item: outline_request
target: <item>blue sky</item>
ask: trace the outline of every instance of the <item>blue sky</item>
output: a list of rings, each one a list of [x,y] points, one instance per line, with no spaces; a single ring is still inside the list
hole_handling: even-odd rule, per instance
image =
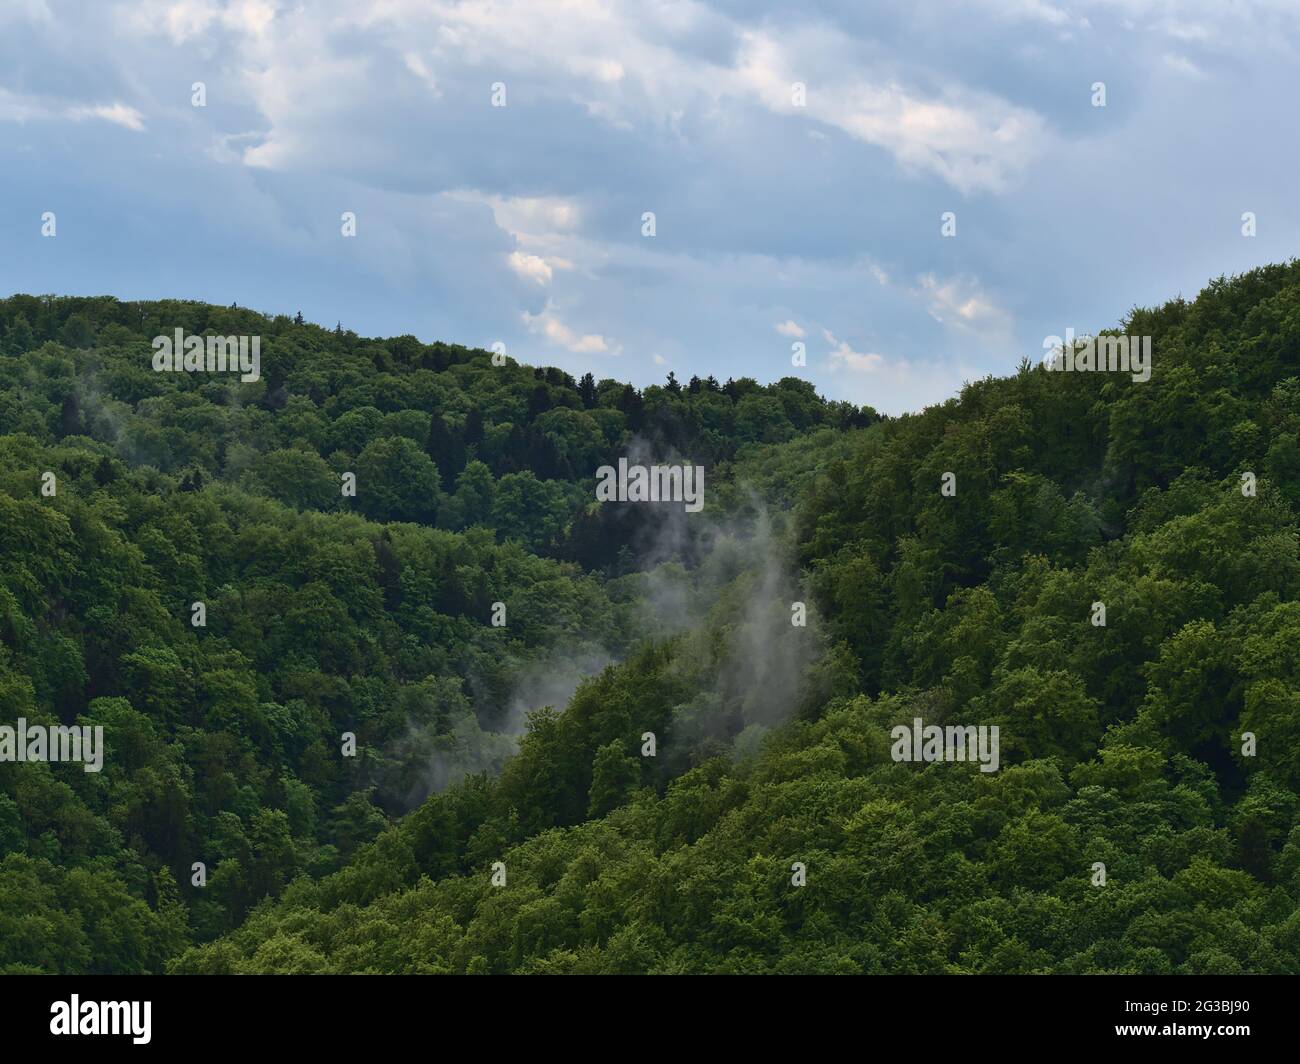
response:
[[[1195,292],[1212,277],[1291,257],[1300,249],[1300,145],[1294,116],[1300,96],[1300,3],[990,0],[986,2],[620,3],[583,0],[391,0],[296,2],[268,0],[2,0],[0,21],[0,290],[231,302],[378,335],[407,333],[483,347],[500,340],[520,360],[646,384],[666,376],[807,376],[826,394],[897,413],[952,396],[966,379],[1011,372],[1022,356],[1041,357],[1044,337],[1113,327],[1129,308]],[[342,212],[356,212],[357,237],[341,236]],[[807,345],[806,369],[790,366],[793,342]],[[57,214],[57,237],[41,237],[44,211]],[[956,212],[956,237],[941,236],[943,212]],[[1241,215],[1254,212],[1258,235],[1243,237]],[[192,106],[193,83],[204,82],[207,106]],[[655,236],[641,234],[645,211],[655,212]],[[493,107],[493,83],[505,85],[505,107]],[[1105,83],[1106,106],[1094,106],[1094,82]]]

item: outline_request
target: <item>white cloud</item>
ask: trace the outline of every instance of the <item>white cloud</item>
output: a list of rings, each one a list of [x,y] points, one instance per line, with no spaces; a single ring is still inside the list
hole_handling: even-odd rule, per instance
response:
[[[556,313],[553,304],[549,301],[541,313],[534,315],[524,310],[522,317],[529,330],[545,338],[547,342],[564,348],[574,353],[604,353],[610,350],[606,338],[598,334],[579,334],[562,321]]]
[[[944,325],[989,335],[1001,335],[1006,333],[1010,322],[1009,314],[993,302],[974,281],[955,278],[941,281],[932,274],[920,276],[920,287],[917,293],[925,299],[930,316]]]
[[[691,1],[663,6],[579,0],[380,0],[364,6],[325,0],[317,7],[275,7],[263,0],[245,0],[220,6],[207,0],[145,0],[132,25],[143,33],[164,32],[178,45],[223,29],[241,35],[238,53],[230,57],[244,88],[269,125],[266,145],[248,151],[247,164],[273,168],[312,167],[338,152],[337,117],[384,104],[375,97],[373,64],[399,64],[435,90],[459,76],[506,72],[513,102],[525,90],[529,101],[575,103],[596,119],[618,129],[681,133],[680,116],[731,112],[739,102],[831,127],[890,153],[905,169],[933,173],[961,191],[1002,189],[1045,149],[1045,121],[1035,112],[988,92],[974,91],[948,78],[927,79],[925,88],[862,64],[861,42],[823,20],[805,19],[797,30],[753,28],[754,22]],[[713,62],[679,43],[700,34],[729,44]],[[353,64],[339,42],[364,39],[371,64]],[[808,83],[807,107],[793,108],[790,85],[799,79]],[[1050,19],[1054,8],[1024,0],[1035,17]]]
[[[516,251],[509,254],[507,261],[512,270],[520,276],[542,285],[548,284],[551,280],[553,275],[552,267],[542,257]]]
[[[449,198],[486,205],[492,212],[497,225],[523,245],[543,245],[552,243],[577,229],[581,221],[581,210],[576,199],[556,196],[544,197],[505,197],[474,190],[463,190],[448,194]],[[558,264],[552,259],[553,266]]]
[[[137,132],[144,131],[145,127],[142,114],[134,108],[120,103],[109,105],[81,106],[69,109],[68,116],[75,121],[79,121],[90,118],[103,120]]]
[[[228,4],[222,13],[223,22],[229,27],[261,38],[270,26],[276,15],[276,8],[274,4],[265,0],[236,0]]]
[[[111,104],[55,104],[40,97],[17,94],[0,86],[0,120],[23,122],[34,121],[69,120],[75,122],[90,120],[102,120],[139,132],[145,129],[143,115],[136,109],[119,102]]]
[[[838,340],[830,330],[823,329],[823,334],[828,344],[833,345],[829,355],[829,363],[832,371],[846,369],[856,372],[874,373],[882,368],[885,361],[882,355],[872,352],[865,353],[856,351],[845,341]]]
[[[610,83],[617,82],[623,79],[625,72],[623,65],[615,59],[580,57],[573,62],[572,67],[575,73],[580,73],[598,82]]]
[[[776,112],[807,117],[836,127],[857,139],[887,150],[905,169],[931,171],[960,191],[1001,190],[1045,149],[1047,122],[1034,112],[987,93],[949,84],[940,94],[925,96],[894,79],[866,80],[849,61],[825,62],[825,55],[848,52],[848,40],[841,35],[819,28],[779,38],[764,32],[745,32],[733,79]],[[819,82],[809,86],[805,106],[795,107],[791,97],[791,86],[805,69],[819,72]]]
[[[403,62],[406,68],[429,88],[435,97],[441,97],[441,92],[436,78],[423,59],[417,52],[409,51],[403,55]]]
[[[781,335],[794,338],[803,338],[806,334],[804,329],[791,319],[775,325],[776,331]]]
[[[137,28],[156,33],[161,26],[174,44],[183,44],[206,33],[216,26],[262,39],[277,14],[274,4],[265,0],[229,0],[221,4],[206,0],[136,0],[135,4],[127,8],[127,15]]]
[[[921,361],[887,357],[875,352],[859,352],[824,328],[823,335],[830,346],[829,365],[832,392],[852,402],[869,405],[884,413],[895,414],[918,410],[927,405],[944,401],[959,390],[964,381],[981,375],[947,357],[936,357]]]

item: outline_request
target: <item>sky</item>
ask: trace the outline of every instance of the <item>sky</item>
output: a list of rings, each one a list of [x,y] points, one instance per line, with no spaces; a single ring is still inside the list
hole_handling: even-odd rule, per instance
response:
[[[406,334],[485,348],[499,341],[517,360],[648,385],[667,377],[807,377],[826,395],[897,414],[954,396],[966,380],[1011,373],[1022,358],[1042,359],[1045,338],[1115,327],[1131,308],[1193,295],[1212,278],[1291,258],[1299,248],[1300,4],[1296,0],[1056,3],[1051,0],[719,2],[552,0],[0,0],[0,292],[195,299],[290,314],[374,336]],[[792,366],[793,344],[804,344],[806,366]],[[55,236],[42,235],[44,213],[54,213]]]

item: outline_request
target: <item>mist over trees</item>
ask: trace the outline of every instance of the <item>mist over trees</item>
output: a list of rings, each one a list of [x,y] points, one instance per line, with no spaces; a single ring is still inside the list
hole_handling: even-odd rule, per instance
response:
[[[105,768],[0,760],[0,972],[343,972],[1300,973],[1300,266],[1292,262],[1213,282],[1195,299],[1130,312],[1122,332],[1153,337],[1153,375],[1051,372],[1030,363],[918,414],[895,418],[820,398],[804,380],[676,380],[647,388],[493,360],[489,352],[402,337],[381,339],[209,304],[17,296],[0,302],[0,721],[103,726]],[[705,512],[594,500],[597,468],[630,454],[708,469]],[[262,378],[153,372],[150,339],[174,331],[262,337]],[[890,728],[916,719],[1001,729],[1001,768],[892,760]]]

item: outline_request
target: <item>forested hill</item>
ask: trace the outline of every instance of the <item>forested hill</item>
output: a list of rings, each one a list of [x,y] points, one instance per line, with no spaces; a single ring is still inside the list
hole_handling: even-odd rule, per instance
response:
[[[78,723],[105,728],[104,771],[0,759],[0,969],[90,972],[160,970],[166,958],[237,925],[250,906],[297,877],[331,873],[427,794],[473,773],[498,774],[533,709],[564,705],[579,680],[634,651],[644,639],[682,629],[745,567],[729,555],[752,556],[752,535],[730,552],[710,550],[715,576],[671,565],[649,578],[645,559],[690,557],[703,524],[660,521],[659,507],[595,503],[596,470],[633,450],[705,463],[711,508],[726,509],[727,467],[742,451],[785,439],[834,449],[825,436],[878,419],[872,411],[823,402],[805,381],[694,380],[641,390],[406,337],[380,341],[231,307],[14,296],[0,304],[0,725]],[[260,337],[258,373],[156,372],[153,339],[181,334]],[[680,744],[654,763],[665,776],[690,756]],[[731,737],[701,725],[700,740],[725,745]],[[343,756],[344,734],[355,735],[356,756]],[[343,494],[343,473],[355,475],[355,495]]]
[[[1023,367],[917,415],[895,418],[820,400],[805,382],[691,382],[644,390],[492,361],[489,352],[360,337],[234,308],[12,297],[0,314],[0,718],[103,724],[105,767],[0,763],[0,970],[234,972],[1300,972],[1300,264],[1214,281],[1196,300],[1131,312],[1120,331],[1153,339],[1152,378]],[[695,461],[708,471],[705,512],[666,519],[656,507],[594,503],[595,469],[628,454]],[[153,372],[149,340],[174,331],[262,335],[262,380]],[[890,729],[914,720],[1000,728],[1001,767],[894,761]],[[356,472],[356,497],[339,494],[342,473]],[[356,733],[357,757],[341,754],[342,733]]]
[[[79,436],[112,446],[102,452],[132,468],[146,467],[175,478],[184,491],[217,479],[300,510],[356,512],[376,522],[413,522],[457,532],[473,526],[490,528],[535,552],[607,569],[633,534],[603,507],[585,521],[597,468],[627,454],[630,439],[657,456],[680,453],[713,469],[747,444],[782,442],[824,426],[843,429],[878,421],[875,411],[821,400],[809,383],[790,376],[767,388],[748,378],[720,383],[711,376],[639,390],[616,381],[521,365],[505,356],[443,343],[423,344],[411,336],[369,340],[341,327],[328,330],[289,317],[180,301],[125,303],[116,300],[15,296],[0,302],[0,353],[17,360],[1,398],[4,430],[46,442]],[[154,372],[152,339],[185,334],[261,337],[260,379],[245,384],[234,374]],[[368,489],[349,502],[339,496],[339,473],[354,466]]]

